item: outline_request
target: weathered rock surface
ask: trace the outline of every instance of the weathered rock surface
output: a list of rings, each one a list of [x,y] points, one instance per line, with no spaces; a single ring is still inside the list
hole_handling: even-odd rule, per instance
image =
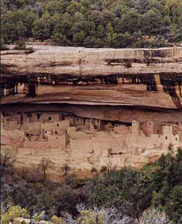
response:
[[[65,47],[41,46],[34,46],[35,52],[30,54],[26,51],[18,51],[10,50],[1,52],[2,71],[1,88],[2,120],[1,143],[3,151],[11,152],[16,158],[15,166],[19,168],[26,167],[39,166],[43,157],[48,159],[54,164],[48,172],[52,180],[60,173],[60,168],[68,164],[72,171],[82,174],[95,168],[99,169],[103,166],[121,167],[126,166],[140,167],[147,163],[155,160],[163,153],[167,153],[169,146],[173,145],[175,151],[182,143],[182,49],[178,47],[174,48],[148,49],[92,49]]]
[[[42,46],[34,46],[35,52],[27,55],[26,51],[3,51],[1,56],[2,68],[2,82],[6,87],[6,83],[12,83],[12,85],[19,83],[32,83],[36,84],[37,97],[31,98],[26,98],[24,94],[14,97],[10,97],[2,98],[2,103],[17,102],[49,102],[85,104],[91,105],[95,104],[117,105],[129,105],[149,107],[172,108],[177,108],[181,109],[182,92],[181,88],[182,80],[182,49],[178,47],[174,48],[148,49],[93,49],[64,47]]]
[[[182,74],[182,69],[181,65],[182,59],[182,50],[180,47],[172,48],[148,49],[95,49],[83,48],[43,46],[34,46],[35,52],[30,54],[26,54],[26,51],[2,51],[2,65],[7,65],[10,72],[16,72],[16,75],[50,74],[60,75],[58,74],[88,76],[125,74],[127,75],[142,74],[144,75],[149,74],[168,74],[172,73],[177,74]]]

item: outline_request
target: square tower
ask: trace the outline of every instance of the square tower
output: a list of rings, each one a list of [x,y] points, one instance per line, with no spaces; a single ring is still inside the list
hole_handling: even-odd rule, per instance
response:
[[[132,120],[132,126],[131,131],[132,135],[134,135],[139,136],[140,134],[140,123],[138,121],[134,120]]]

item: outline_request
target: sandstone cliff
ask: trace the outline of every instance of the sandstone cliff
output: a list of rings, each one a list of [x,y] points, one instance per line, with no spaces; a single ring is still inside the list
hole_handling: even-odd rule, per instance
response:
[[[14,84],[18,82],[23,83],[28,83],[32,82],[37,83],[38,87],[37,92],[37,97],[30,99],[22,99],[22,97],[15,98],[3,99],[1,103],[16,102],[63,102],[91,104],[128,105],[168,108],[181,108],[181,101],[182,95],[181,91],[182,77],[182,50],[180,47],[172,48],[150,49],[92,49],[65,47],[43,46],[34,46],[35,53],[28,54],[27,51],[19,51],[11,50],[2,52],[2,83],[10,82]],[[147,102],[150,98],[150,104]]]
[[[43,159],[51,160],[52,167],[48,172],[51,179],[59,177],[61,168],[68,164],[72,172],[81,174],[90,172],[93,168],[100,170],[103,166],[118,167],[128,166],[139,167],[158,158],[162,153],[166,154],[170,145],[175,151],[182,146],[182,48],[142,49],[92,49],[65,47],[43,46],[34,46],[34,52],[9,50],[1,52],[2,66],[1,91],[1,109],[2,113],[1,120],[2,125],[1,136],[1,144],[3,151],[11,153],[16,159],[15,166],[19,168],[26,167],[38,167]]]
[[[128,75],[141,74],[145,75],[150,74],[182,74],[182,69],[181,65],[182,59],[182,49],[179,47],[171,48],[149,49],[91,49],[87,48],[71,47],[38,46],[33,46],[35,52],[30,54],[26,53],[26,51],[18,51],[14,50],[2,52],[2,65],[8,66],[10,72],[13,71],[18,75],[39,75],[44,74],[57,75],[61,74],[62,75],[94,76],[101,75],[120,75],[124,74]]]

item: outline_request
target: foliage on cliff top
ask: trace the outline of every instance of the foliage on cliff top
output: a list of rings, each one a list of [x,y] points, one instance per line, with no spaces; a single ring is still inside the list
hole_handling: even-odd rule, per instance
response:
[[[93,0],[51,0],[47,1],[39,0],[2,0],[1,9],[2,14],[1,19],[2,38],[7,42],[15,42],[19,40],[30,38],[34,38],[41,41],[49,39],[54,45],[63,45],[93,47],[113,47],[117,48],[126,47],[155,47],[166,46],[167,42],[180,42],[182,39],[182,0]]]

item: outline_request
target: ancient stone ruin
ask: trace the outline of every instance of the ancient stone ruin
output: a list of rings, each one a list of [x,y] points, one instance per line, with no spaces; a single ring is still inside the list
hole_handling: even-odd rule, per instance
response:
[[[14,166],[18,168],[38,166],[43,158],[48,158],[53,165],[49,172],[50,178],[54,179],[60,172],[60,167],[68,164],[71,172],[80,173],[89,172],[94,169],[99,170],[103,167],[108,167],[118,168],[126,166],[141,167],[145,164],[158,158],[161,154],[165,154],[171,149],[175,151],[182,146],[182,49],[178,47],[174,48],[148,49],[92,49],[64,47],[40,46],[34,46],[35,50],[31,55],[24,51],[9,50],[1,53],[2,62],[1,91],[1,144],[2,150],[14,156],[16,160]]]

